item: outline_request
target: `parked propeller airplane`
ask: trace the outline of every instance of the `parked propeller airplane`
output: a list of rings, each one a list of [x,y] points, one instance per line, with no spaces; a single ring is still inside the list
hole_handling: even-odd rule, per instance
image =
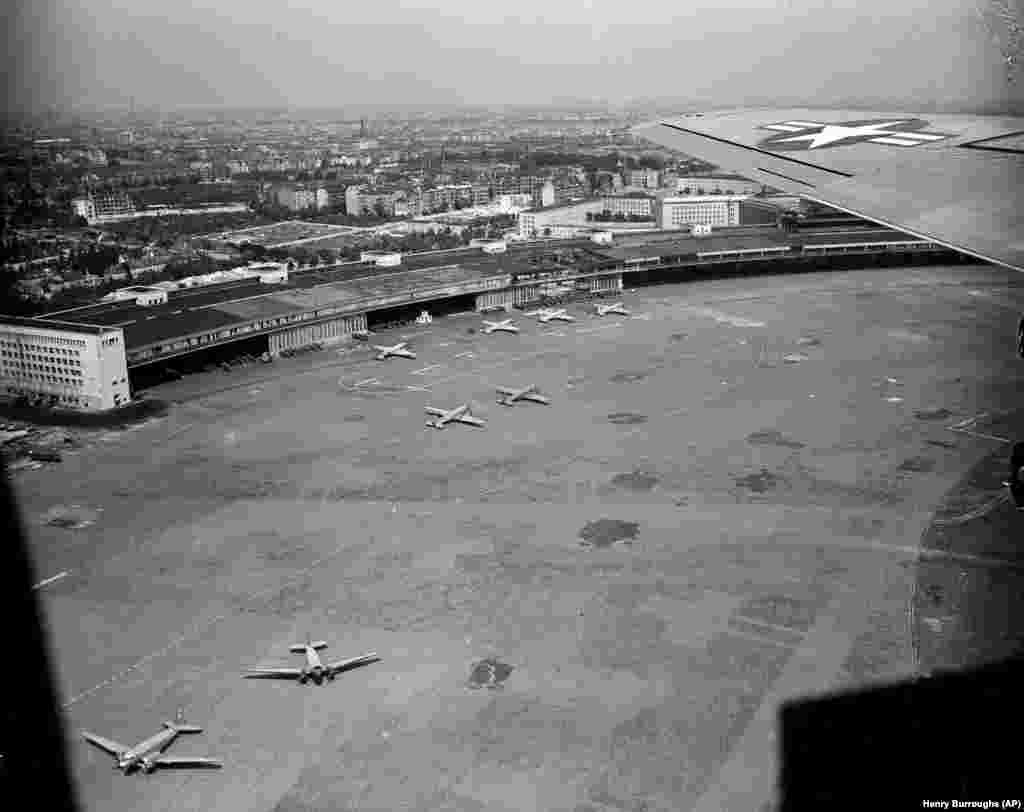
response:
[[[500,395],[497,402],[504,406],[512,406],[519,401],[529,401],[544,404],[550,404],[550,398],[539,394],[538,389],[534,384],[520,389],[514,389],[502,387],[497,387],[497,391]]]
[[[570,322],[575,321],[575,318],[567,313],[565,309],[555,309],[543,308],[538,310],[532,311],[524,314],[530,316],[537,316],[542,323],[546,323],[552,320],[560,320]]]
[[[512,324],[512,319],[507,319],[499,322],[495,322],[484,320],[484,327],[482,333],[489,334],[499,331],[503,331],[513,333],[519,333],[519,328]]]
[[[83,737],[91,743],[101,748],[116,759],[115,768],[126,774],[138,769],[147,774],[160,767],[220,768],[224,765],[221,761],[208,758],[185,756],[175,757],[162,754],[181,733],[201,733],[202,728],[185,723],[182,711],[179,709],[173,722],[163,721],[164,729],[132,747],[128,747],[117,742],[86,731],[82,732]]]
[[[624,316],[629,315],[629,311],[624,308],[622,304],[617,302],[609,305],[596,304],[596,314],[599,316],[603,316],[611,314],[620,315]]]
[[[290,652],[304,654],[307,665],[301,668],[288,667],[250,668],[243,676],[248,678],[285,679],[296,679],[302,685],[311,680],[317,685],[321,685],[324,681],[332,681],[338,673],[363,665],[377,662],[380,658],[373,652],[357,657],[325,664],[319,654],[319,650],[326,648],[328,644],[324,641],[311,641],[308,637],[305,643],[290,646]]]
[[[450,410],[444,410],[434,407],[425,407],[425,411],[429,414],[435,416],[435,420],[430,420],[426,421],[426,426],[441,429],[451,422],[459,422],[479,427],[485,426],[485,421],[470,414],[468,405],[465,404]]]
[[[384,360],[390,357],[400,357],[413,359],[417,357],[413,352],[407,349],[407,342],[402,342],[392,346],[385,346],[373,345],[374,349],[378,350],[377,360]]]

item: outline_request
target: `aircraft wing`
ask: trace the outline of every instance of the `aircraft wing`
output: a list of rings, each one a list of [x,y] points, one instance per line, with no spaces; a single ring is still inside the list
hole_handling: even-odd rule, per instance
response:
[[[223,766],[223,762],[215,759],[199,757],[179,756],[160,756],[153,759],[153,763],[161,767],[197,767],[220,768]]]
[[[485,425],[485,421],[470,415],[463,415],[454,419],[459,422],[475,426],[482,427]]]
[[[1019,270],[1024,270],[1024,127],[1024,118],[969,115],[872,113],[860,111],[793,109],[695,113],[638,126],[635,135],[708,161],[765,185],[854,214],[957,250]]]
[[[105,738],[83,730],[82,735],[88,741],[104,750],[110,754],[116,756],[128,750],[128,747],[110,739]]]
[[[280,668],[256,668],[250,669],[243,675],[247,678],[261,678],[272,679],[276,678],[283,679],[298,679],[302,674],[302,670],[298,668],[286,667]]]
[[[522,396],[522,399],[527,400],[538,403],[545,404],[549,404],[550,400],[548,397],[541,395],[533,393],[527,393]]]
[[[518,394],[518,390],[510,388],[498,386],[496,389],[497,392],[503,395],[510,396]]]
[[[435,407],[431,407],[427,406],[429,407],[424,407],[424,411],[429,414],[435,416],[442,417],[447,413],[443,410]]]
[[[380,658],[372,652],[361,656],[333,662],[327,665],[327,669],[332,673],[336,673],[379,661]]]

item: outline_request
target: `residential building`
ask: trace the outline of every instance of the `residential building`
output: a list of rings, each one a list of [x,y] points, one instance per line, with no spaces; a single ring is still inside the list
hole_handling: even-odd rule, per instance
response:
[[[119,328],[73,324],[52,320],[0,316],[0,386],[8,396],[26,396],[51,405],[90,411],[100,411],[127,404],[130,398],[123,331]]]
[[[135,216],[135,207],[133,202],[124,192],[113,190],[92,193],[87,196],[73,199],[71,205],[75,214],[84,217],[90,225]]]
[[[656,197],[640,192],[636,192],[623,195],[604,196],[602,214],[606,213],[615,216],[621,214],[627,217],[632,216],[654,219],[656,205]]]
[[[284,184],[273,188],[272,195],[277,204],[294,212],[304,211],[310,209],[320,210],[329,207],[329,196],[327,190],[323,188],[312,188],[299,184]]]
[[[628,171],[626,179],[628,185],[632,187],[650,189],[654,189],[658,188],[660,179],[660,174],[657,169],[643,168]]]
[[[703,224],[720,227],[739,224],[739,203],[746,198],[741,195],[716,195],[706,196],[665,197],[661,201],[659,217],[659,226],[663,229],[684,229],[696,224]]]

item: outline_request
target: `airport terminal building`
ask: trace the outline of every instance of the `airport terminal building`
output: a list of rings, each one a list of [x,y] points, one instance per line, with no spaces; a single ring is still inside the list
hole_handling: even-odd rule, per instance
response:
[[[500,252],[492,243],[465,249],[405,255],[368,252],[361,261],[291,272],[246,274],[222,283],[157,290],[140,286],[125,288],[109,300],[32,318],[0,316],[0,395],[45,407],[101,412],[128,404],[136,390],[186,369],[208,369],[240,355],[275,357],[307,346],[338,344],[368,330],[411,321],[426,308],[434,315],[523,307],[572,292],[612,296],[622,289],[624,278],[667,281],[729,265],[734,273],[753,262],[809,267],[839,258],[862,264],[868,256],[881,262],[912,254],[928,259],[946,248],[878,228],[854,243],[849,235],[825,233],[798,238],[767,227],[741,227],[697,237],[674,230],[656,234],[618,235],[612,244],[596,238],[513,245]]]
[[[46,405],[86,411],[103,411],[129,403],[130,393],[123,331],[118,327],[49,320],[0,316],[0,369],[6,394],[15,397],[26,397]]]

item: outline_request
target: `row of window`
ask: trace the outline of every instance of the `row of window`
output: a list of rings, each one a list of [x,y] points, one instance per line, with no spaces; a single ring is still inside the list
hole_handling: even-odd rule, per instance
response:
[[[52,346],[81,347],[85,347],[87,342],[82,339],[73,339],[56,336],[44,336],[32,335],[25,338],[19,338],[18,340],[0,339],[0,345],[15,348],[19,348],[43,350],[45,347]]]
[[[39,381],[55,385],[79,388],[85,385],[83,381],[61,376],[42,373],[16,371],[10,374],[16,378]]]
[[[72,358],[39,355],[30,353],[26,354],[20,354],[5,350],[0,350],[0,359],[9,358],[19,360],[3,361],[3,363],[15,366],[31,367],[35,364],[51,364],[65,366],[71,366],[80,368],[82,365],[82,361]]]
[[[89,402],[84,398],[77,397],[73,395],[57,395],[58,402],[68,405],[77,406],[84,406]],[[40,394],[37,390],[24,389],[8,386],[7,391],[8,393],[15,396],[22,395],[31,396]]]
[[[69,369],[65,367],[56,365],[18,361],[12,361],[0,360],[0,367],[6,371],[11,372],[16,372],[19,370],[30,370],[63,374],[78,377],[83,377],[83,372],[79,369]],[[79,366],[79,362],[73,362]]]

